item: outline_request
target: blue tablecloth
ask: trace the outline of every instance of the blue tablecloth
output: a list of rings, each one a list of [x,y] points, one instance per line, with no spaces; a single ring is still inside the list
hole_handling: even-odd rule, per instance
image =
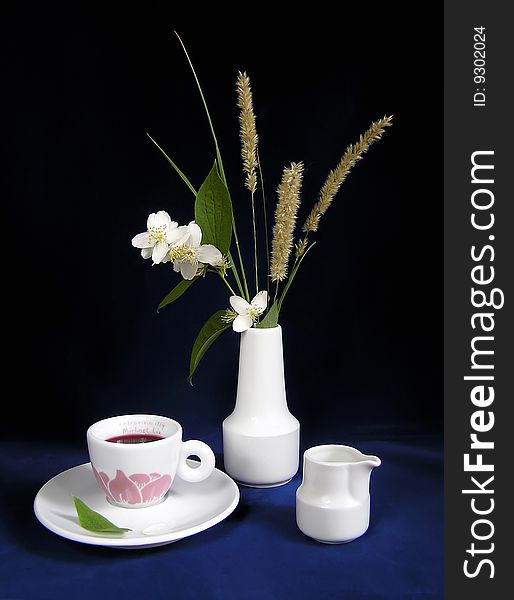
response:
[[[5,600],[111,599],[118,598],[154,600],[167,599],[275,599],[290,598],[359,600],[364,599],[422,600],[443,598],[443,473],[442,442],[438,440],[376,441],[367,439],[352,441],[360,450],[380,456],[384,464],[372,474],[372,519],[370,529],[363,537],[347,545],[328,546],[310,540],[297,529],[295,522],[295,492],[300,482],[301,472],[286,487],[264,490],[241,487],[241,503],[231,516],[216,527],[174,544],[153,549],[128,551],[88,546],[65,540],[51,533],[38,523],[32,512],[32,502],[40,486],[58,472],[88,460],[84,446],[28,444],[5,442],[0,446],[0,466],[2,474],[0,548],[0,599]],[[217,433],[202,437],[219,451],[222,441]],[[217,467],[223,466],[218,454]]]

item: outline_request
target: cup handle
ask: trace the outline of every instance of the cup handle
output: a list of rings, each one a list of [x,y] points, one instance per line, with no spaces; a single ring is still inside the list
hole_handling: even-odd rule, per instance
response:
[[[203,481],[209,477],[213,471],[215,466],[215,457],[213,452],[208,445],[198,440],[190,440],[182,443],[180,460],[177,471],[178,476],[185,481],[194,483]],[[196,467],[190,467],[187,463],[186,459],[192,455],[197,455],[201,461],[200,466]]]

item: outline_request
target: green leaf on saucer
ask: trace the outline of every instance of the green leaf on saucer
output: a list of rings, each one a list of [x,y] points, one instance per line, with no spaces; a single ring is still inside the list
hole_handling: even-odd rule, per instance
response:
[[[202,244],[212,244],[225,255],[229,252],[232,233],[232,204],[228,189],[218,174],[218,168],[216,160],[211,170],[198,192],[195,203],[195,221],[200,227],[202,231]]]
[[[231,326],[222,320],[222,316],[227,312],[223,310],[220,310],[215,313],[209,318],[200,331],[194,343],[191,354],[188,380],[192,385],[192,377],[199,363],[207,351],[217,338],[226,330]]]
[[[171,291],[161,302],[158,307],[157,312],[169,304],[175,301],[183,295],[191,285],[195,282],[197,278],[190,280],[184,280],[178,283]]]
[[[279,311],[277,302],[274,302],[272,306],[271,306],[263,320],[257,324],[257,328],[273,328],[277,326],[278,322],[279,315]]]
[[[100,514],[88,507],[83,501],[72,495],[80,526],[87,530],[96,533],[111,534],[119,535],[132,530],[125,528],[119,528]]]

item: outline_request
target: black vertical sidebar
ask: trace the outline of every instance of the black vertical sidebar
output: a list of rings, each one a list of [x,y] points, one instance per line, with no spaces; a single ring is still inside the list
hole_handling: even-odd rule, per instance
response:
[[[503,599],[511,594],[510,542],[512,497],[508,492],[513,475],[514,434],[512,412],[514,397],[513,305],[514,301],[514,83],[514,21],[509,15],[512,7],[506,1],[445,1],[445,155],[444,160],[445,266],[445,570],[447,599]]]

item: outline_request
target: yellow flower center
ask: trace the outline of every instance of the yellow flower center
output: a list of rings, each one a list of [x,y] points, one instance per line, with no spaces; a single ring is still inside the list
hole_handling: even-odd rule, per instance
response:
[[[198,262],[196,249],[189,246],[184,245],[181,245],[170,248],[169,255],[171,261],[179,260],[187,262],[193,264],[197,264]]]
[[[252,305],[250,305],[250,307],[247,313],[249,315],[254,322],[257,318],[262,312],[263,311],[259,308],[255,307]]]
[[[166,242],[166,232],[167,226],[163,225],[158,227],[154,227],[149,230],[149,233],[151,238],[154,243]]]

